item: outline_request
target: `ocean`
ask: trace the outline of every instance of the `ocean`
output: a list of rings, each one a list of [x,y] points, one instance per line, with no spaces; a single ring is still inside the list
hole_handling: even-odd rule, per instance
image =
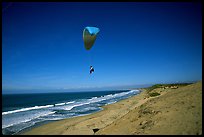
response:
[[[138,90],[114,90],[110,91],[102,91],[80,92],[54,93],[46,93],[24,94],[3,94],[2,97],[2,134],[7,135],[13,135],[26,130],[35,126],[48,122],[68,118],[85,115],[93,113],[102,110],[101,106],[114,103],[119,101],[131,97],[141,92]]]

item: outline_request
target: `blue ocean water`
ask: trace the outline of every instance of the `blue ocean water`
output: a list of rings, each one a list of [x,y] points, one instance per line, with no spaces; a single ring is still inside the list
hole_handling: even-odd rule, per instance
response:
[[[116,90],[114,91],[104,91],[78,92],[56,93],[49,93],[27,94],[12,94],[2,95],[2,133],[6,135],[12,134],[16,134],[22,131],[37,125],[43,123],[50,121],[85,115],[96,112],[102,110],[101,106],[113,103],[132,96],[137,94],[141,91],[137,90]]]

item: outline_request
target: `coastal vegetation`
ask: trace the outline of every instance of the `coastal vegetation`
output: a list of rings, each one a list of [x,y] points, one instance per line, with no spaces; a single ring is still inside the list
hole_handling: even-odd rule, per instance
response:
[[[161,94],[157,92],[153,92],[148,94],[150,95],[148,96],[152,97],[160,95]]]
[[[147,97],[150,97],[159,96],[161,92],[165,90],[166,89],[176,89],[180,87],[186,86],[191,84],[193,83],[172,83],[170,84],[157,84],[153,85],[150,87],[145,88],[147,92]]]
[[[171,84],[156,84],[150,87],[146,88],[148,92],[149,92],[157,88],[165,88],[163,89],[168,88],[179,87],[189,85],[193,83],[173,83]]]

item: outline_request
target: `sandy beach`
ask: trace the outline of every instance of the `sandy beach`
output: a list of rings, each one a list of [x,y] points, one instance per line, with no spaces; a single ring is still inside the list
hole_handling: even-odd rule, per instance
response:
[[[153,97],[149,97],[146,89],[143,88],[141,93],[137,95],[127,99],[120,101],[116,103],[103,106],[104,110],[89,115],[78,117],[70,118],[62,120],[49,123],[32,129],[21,134],[28,135],[112,135],[124,135],[145,134],[150,135],[154,134],[179,135],[193,135],[202,134],[202,82],[200,82],[193,84],[172,89],[171,88],[163,89],[160,88],[154,89],[154,92],[160,93],[160,95]]]

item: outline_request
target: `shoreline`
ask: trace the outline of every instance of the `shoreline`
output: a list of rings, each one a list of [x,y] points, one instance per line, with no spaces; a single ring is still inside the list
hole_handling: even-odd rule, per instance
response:
[[[140,93],[136,95],[126,99],[120,101],[115,103],[102,106],[103,110],[88,115],[71,118],[55,121],[49,123],[32,129],[20,134],[27,135],[92,135],[96,134],[107,135],[123,135],[146,134],[198,134],[202,134],[202,81],[196,83],[185,86],[180,87],[176,89],[162,89],[160,88],[152,90],[160,93],[160,96],[149,97],[146,88],[140,88]]]
[[[102,125],[97,127],[95,126],[87,126],[90,128],[86,130],[88,131],[83,130],[85,131],[82,134],[94,134],[93,129],[99,128],[103,128],[108,125],[115,121],[115,120],[119,119],[126,114],[132,109],[136,106],[133,106],[137,103],[136,107],[138,104],[140,105],[148,100],[149,99],[144,99],[145,95],[146,97],[146,93],[145,89],[139,88],[141,89],[130,89],[133,90],[138,90],[141,92],[129,98],[128,98],[114,103],[105,105],[101,107],[102,109],[100,111],[85,115],[81,116],[74,117],[70,118],[62,119],[63,120],[52,121],[45,124],[36,125],[36,126],[26,129],[16,134],[19,135],[34,135],[55,134],[57,133],[52,132],[50,132],[47,128],[50,126],[59,125],[57,124],[62,124],[67,125],[64,123],[71,123],[66,126],[76,125],[74,124],[76,124],[75,120],[80,121],[82,121],[90,119],[101,116],[104,116],[105,118],[104,114],[111,111],[111,112],[118,108],[121,108],[121,106],[127,105],[130,107],[127,107],[119,112],[119,118],[116,112],[110,115],[107,116],[112,118],[109,118],[112,120],[108,121],[104,121],[100,122],[103,123]],[[78,134],[78,132],[73,132],[73,134],[70,132],[72,135]],[[43,132],[44,128],[49,132]],[[117,119],[113,120],[115,119],[112,117],[117,117]],[[61,133],[63,134],[64,133],[60,132]],[[137,101],[134,100],[136,99]],[[138,103],[136,102],[139,101]],[[79,133],[80,134],[81,136],[81,133]],[[113,109],[114,107],[115,109]]]

